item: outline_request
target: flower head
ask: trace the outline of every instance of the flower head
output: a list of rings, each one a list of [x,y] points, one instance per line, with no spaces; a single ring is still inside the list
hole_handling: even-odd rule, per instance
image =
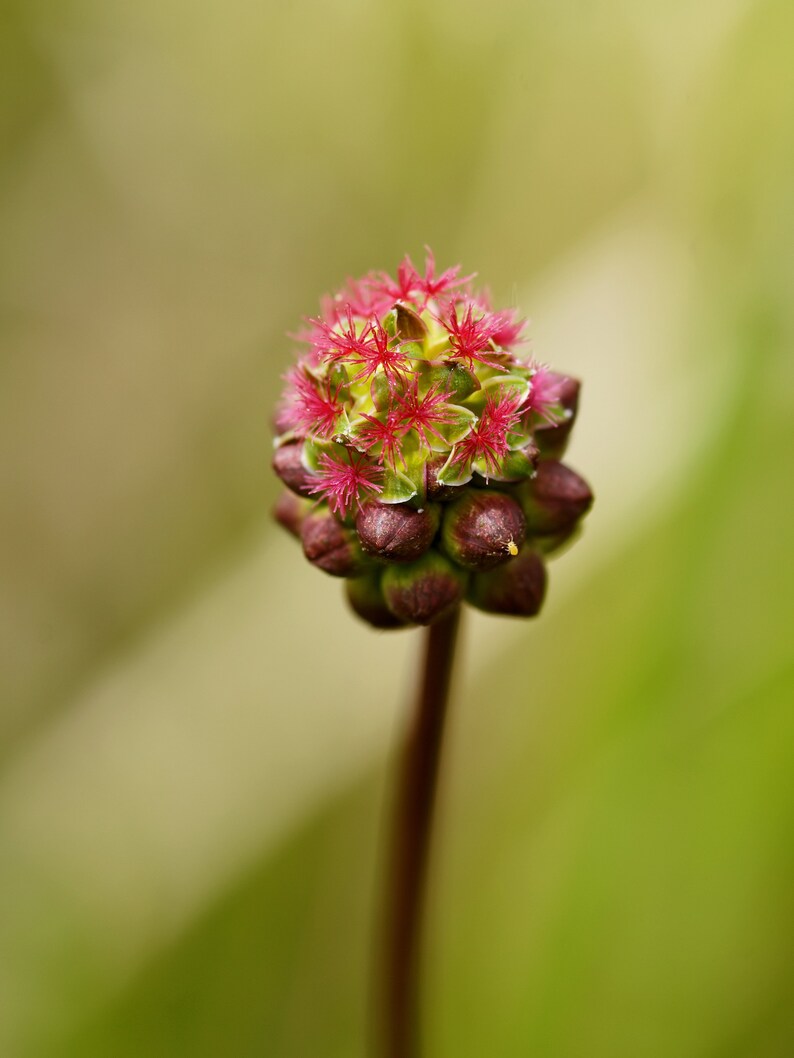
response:
[[[579,383],[539,363],[520,359],[513,350],[521,343],[526,321],[514,309],[494,311],[489,297],[471,290],[472,276],[462,276],[459,265],[439,272],[429,249],[421,271],[406,255],[394,276],[379,271],[347,282],[337,294],[327,297],[298,338],[305,348],[290,373],[275,420],[278,433],[273,468],[300,501],[279,503],[276,517],[292,532],[300,531],[306,557],[325,572],[351,578],[348,596],[356,612],[380,628],[431,622],[466,597],[479,608],[525,616],[538,611],[545,582],[543,558],[573,536],[592,499],[585,483],[559,462],[577,412]]]

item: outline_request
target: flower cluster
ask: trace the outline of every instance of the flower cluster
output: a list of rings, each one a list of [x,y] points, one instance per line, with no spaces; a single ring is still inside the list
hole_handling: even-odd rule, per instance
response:
[[[301,539],[308,560],[330,574],[347,578],[348,597],[356,613],[378,628],[430,623],[464,600],[486,611],[526,616],[538,613],[546,589],[545,558],[573,538],[593,499],[586,482],[560,461],[577,411],[579,383],[520,353],[524,323],[514,311],[494,311],[456,266],[438,274],[430,251],[421,273],[407,256],[393,276],[372,272],[327,300],[299,337],[306,347],[289,373],[276,418],[274,469],[287,486],[274,511],[279,522]]]

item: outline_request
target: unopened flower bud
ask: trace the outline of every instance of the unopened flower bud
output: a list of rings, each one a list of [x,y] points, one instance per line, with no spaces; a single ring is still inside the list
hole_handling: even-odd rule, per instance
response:
[[[282,445],[275,450],[272,464],[275,471],[287,487],[297,494],[303,496],[310,496],[309,487],[312,483],[312,477],[302,463],[303,445],[299,441]]]
[[[301,527],[301,537],[304,554],[316,566],[333,576],[346,577],[352,576],[360,571],[365,561],[355,532],[342,526],[330,512],[325,510],[314,514],[309,514],[304,520]]]
[[[295,537],[300,537],[302,523],[313,505],[307,500],[302,499],[294,493],[288,490],[283,490],[278,499],[273,510],[274,519]]]
[[[383,593],[388,607],[395,616],[406,622],[424,625],[431,623],[447,613],[462,601],[468,577],[437,551],[432,550],[411,564],[392,565],[384,571],[382,581]]]
[[[346,594],[351,607],[358,616],[375,628],[383,629],[400,628],[406,623],[393,614],[387,606],[380,583],[381,577],[379,570],[364,575],[350,578],[345,583]]]
[[[565,451],[577,414],[580,389],[580,382],[576,379],[553,372],[548,372],[549,378],[556,385],[557,402],[562,409],[562,417],[557,423],[543,422],[535,428],[535,442],[544,458],[561,459]]]
[[[458,564],[472,570],[486,570],[508,561],[516,555],[525,538],[526,524],[520,505],[508,495],[491,490],[477,490],[465,494],[446,508],[442,524],[441,538],[445,552]]]
[[[425,488],[428,499],[438,502],[444,502],[459,496],[460,490],[456,486],[443,484],[438,481],[438,474],[446,464],[448,459],[447,455],[441,455],[427,460],[425,467]]]
[[[573,525],[589,510],[593,500],[592,493],[587,483],[569,467],[555,460],[542,460],[539,464],[535,478],[522,487],[519,494],[526,519],[528,534],[533,535],[543,535],[556,533]]]
[[[525,546],[514,560],[491,571],[473,574],[467,593],[467,601],[479,609],[492,613],[525,617],[536,616],[542,605],[546,588],[546,573],[542,558],[530,546]]]
[[[363,505],[356,518],[356,527],[362,547],[366,553],[391,561],[411,561],[419,557],[430,548],[440,522],[438,508],[431,505],[417,510],[405,504],[385,504],[375,501]]]

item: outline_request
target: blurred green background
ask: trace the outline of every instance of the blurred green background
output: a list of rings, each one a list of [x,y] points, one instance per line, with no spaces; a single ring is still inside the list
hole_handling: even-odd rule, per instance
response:
[[[586,380],[570,462],[592,481],[598,499],[581,543],[552,569],[550,601],[541,620],[524,624],[469,614],[446,755],[431,904],[424,1019],[431,1058],[786,1058],[794,1053],[794,651],[792,647],[794,428],[794,8],[789,0],[679,0],[370,2],[3,0],[0,33],[0,1048],[2,1058],[316,1058],[364,1058],[367,1048],[383,817],[418,644],[416,634],[376,635],[343,613],[339,584],[313,570],[268,521],[277,486],[269,472],[270,414],[292,347],[285,334],[345,277],[434,248],[440,265],[477,270],[499,304],[517,304],[531,317],[534,354]]]

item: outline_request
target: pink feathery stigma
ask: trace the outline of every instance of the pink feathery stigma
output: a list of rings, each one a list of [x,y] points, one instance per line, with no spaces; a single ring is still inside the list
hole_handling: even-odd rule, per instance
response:
[[[424,278],[420,280],[421,284],[421,289],[425,296],[426,300],[436,299],[469,282],[474,278],[474,274],[459,278],[460,264],[446,270],[439,276],[435,277],[435,258],[430,248],[426,246],[425,273]]]
[[[522,416],[525,401],[520,393],[509,391],[496,396],[492,393],[488,394],[482,416],[494,430],[504,430],[505,435],[518,423]]]
[[[381,272],[374,275],[370,281],[374,292],[386,299],[392,304],[397,301],[410,302],[414,300],[414,294],[421,292],[422,280],[409,256],[407,255],[398,267],[396,281],[387,272]]]
[[[366,329],[359,335],[350,304],[346,304],[338,310],[336,323],[331,323],[320,317],[310,318],[308,322],[312,328],[310,340],[316,351],[324,359],[331,362],[345,361],[360,354],[367,342]]]
[[[392,307],[393,300],[377,289],[377,283],[374,273],[370,273],[361,280],[348,279],[340,296],[349,304],[354,315],[361,317],[368,318],[373,315],[380,316]]]
[[[536,367],[530,381],[530,392],[523,406],[524,411],[532,411],[550,423],[556,424],[560,417],[552,410],[559,402],[563,383],[563,379],[544,365]]]
[[[359,280],[348,277],[343,288],[334,295],[325,295],[321,300],[321,322],[333,328],[337,328],[352,316],[368,319],[373,315],[380,316],[392,306],[394,300],[377,291],[374,273],[371,273]],[[305,338],[311,341],[313,334],[307,334]],[[318,320],[309,321],[316,327]]]
[[[361,443],[368,455],[371,449],[380,446],[380,454],[376,457],[379,463],[387,462],[394,467],[399,457],[405,465],[400,449],[400,441],[407,431],[407,427],[403,426],[395,409],[390,409],[384,420],[364,413],[360,416],[367,421],[367,425],[361,428],[356,439],[356,443]]]
[[[357,357],[351,357],[350,364],[361,365],[361,370],[354,376],[353,382],[363,378],[371,378],[380,368],[391,386],[402,380],[408,365],[408,356],[388,334],[376,317],[372,316],[367,331],[368,336],[367,343],[361,349]]]
[[[452,352],[449,358],[466,360],[468,368],[473,369],[475,362],[479,362],[491,367],[504,368],[493,360],[494,350],[494,336],[503,325],[503,321],[499,315],[487,312],[475,316],[475,306],[469,302],[462,316],[458,318],[457,305],[453,303],[446,318],[441,320],[449,333],[449,340]]]
[[[427,247],[426,253],[424,277],[417,269],[408,254],[398,267],[396,281],[386,272],[379,273],[370,280],[374,292],[393,302],[400,301],[412,303],[421,310],[425,308],[430,300],[437,299],[470,281],[474,276],[459,277],[460,265],[445,270],[439,277],[435,273],[435,260],[432,251]]]
[[[326,294],[320,299],[321,313],[321,319],[332,327],[336,327],[343,322],[343,311],[346,304],[339,295],[334,296]],[[308,332],[305,339],[311,342],[314,332]]]
[[[480,459],[484,460],[487,471],[494,474],[498,473],[499,463],[509,452],[507,436],[511,428],[520,420],[522,413],[520,409],[523,402],[521,396],[514,394],[506,394],[497,398],[489,394],[481,417],[468,434],[456,447],[453,463],[466,463]]]
[[[500,321],[492,335],[492,341],[503,349],[509,349],[522,341],[522,333],[526,324],[525,320],[518,316],[517,310],[507,310],[494,315],[495,319]]]
[[[304,433],[311,433],[326,439],[333,435],[339,415],[344,409],[344,401],[340,399],[338,386],[333,388],[328,380],[316,381],[304,369],[292,373],[291,379],[292,391],[287,403],[283,409],[283,418],[290,423],[292,428]]]
[[[344,311],[345,319],[333,326],[319,317],[308,320],[313,329],[311,340],[316,351],[328,362],[344,364],[362,369],[353,377],[352,381],[371,377],[381,368],[391,386],[402,377],[408,357],[393,341],[375,316],[371,317],[359,333],[350,304],[346,304]]]
[[[401,394],[395,394],[395,403],[399,410],[399,420],[407,430],[414,429],[427,447],[431,447],[430,435],[443,442],[444,438],[435,427],[454,421],[454,414],[446,402],[448,395],[440,384],[433,385],[423,397],[419,397],[417,377],[411,377],[407,391]]]
[[[350,508],[362,506],[362,496],[368,492],[376,494],[383,490],[378,480],[382,472],[380,468],[369,462],[364,456],[348,453],[347,458],[336,458],[323,452],[319,458],[320,469],[315,475],[318,480],[309,487],[310,494],[320,496],[327,501],[332,512],[345,516]]]

